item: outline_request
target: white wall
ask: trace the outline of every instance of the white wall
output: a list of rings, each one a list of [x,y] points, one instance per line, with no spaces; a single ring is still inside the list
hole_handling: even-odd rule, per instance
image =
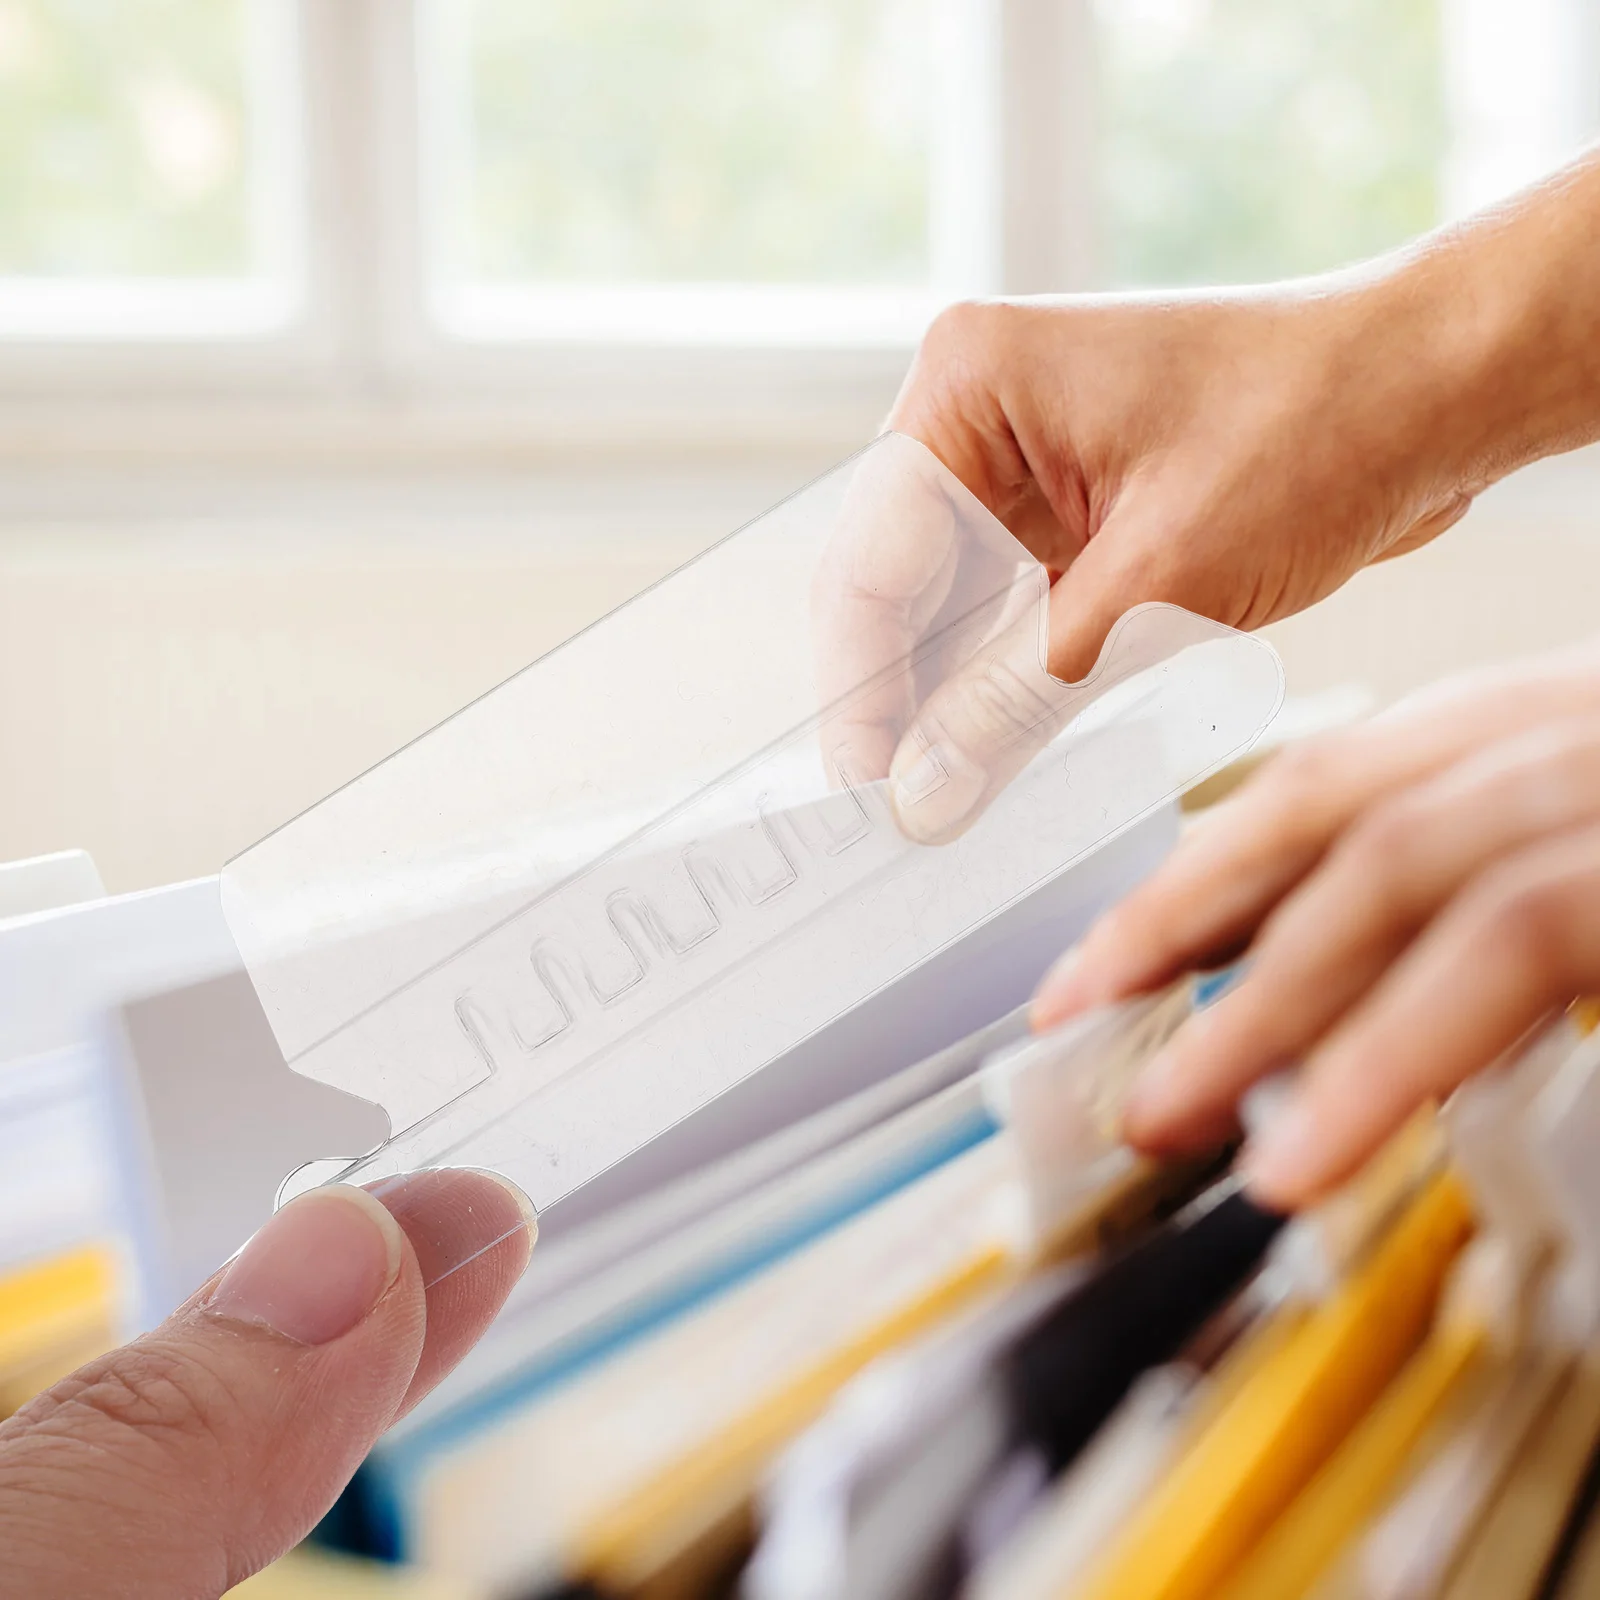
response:
[[[212,871],[228,856],[805,480],[839,451],[816,442],[791,457],[638,469],[505,464],[466,471],[389,464],[380,474],[333,474],[288,485],[268,467],[217,481],[79,481],[72,495],[0,491],[0,861],[81,844],[91,850],[114,891]],[[1436,547],[1366,573],[1325,604],[1269,631],[1285,658],[1292,692],[1365,681],[1385,700],[1453,668],[1525,653],[1593,631],[1600,586],[1600,461],[1591,454],[1533,469],[1495,491]]]

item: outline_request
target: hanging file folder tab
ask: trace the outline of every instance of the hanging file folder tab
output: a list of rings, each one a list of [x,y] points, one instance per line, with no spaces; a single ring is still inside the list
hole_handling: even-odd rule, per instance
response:
[[[1117,1173],[1130,1180],[1156,1171],[1121,1144],[1121,1104],[1137,1073],[1193,1012],[1195,983],[1187,976],[1155,995],[1103,1007],[994,1053],[981,1068],[982,1094],[994,1118],[1008,1131],[1017,1162],[1015,1245],[1022,1256],[1051,1250],[1086,1195],[1104,1186]]]
[[[1270,646],[1167,606],[1146,606],[1122,619],[1091,679],[1064,686],[1045,671],[1046,573],[922,445],[889,434],[271,835],[224,869],[223,905],[286,1059],[296,1071],[372,1100],[388,1113],[394,1137],[347,1172],[354,1181],[432,1165],[481,1165],[507,1173],[543,1208],[897,980],[1248,747],[1279,706],[1282,674]],[[971,689],[1004,739],[1004,759],[973,780],[949,740],[948,695]],[[963,783],[977,797],[958,828],[907,827],[911,808],[945,803]],[[924,733],[913,773],[893,764]]]

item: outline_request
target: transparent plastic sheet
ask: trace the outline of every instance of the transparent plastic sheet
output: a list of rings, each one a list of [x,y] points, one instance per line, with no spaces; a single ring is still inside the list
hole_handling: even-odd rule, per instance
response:
[[[1281,703],[1281,668],[1267,644],[1165,605],[1139,607],[1117,623],[1090,678],[1067,686],[1045,671],[1047,574],[922,445],[889,434],[263,840],[223,871],[223,908],[285,1057],[294,1070],[377,1103],[390,1116],[391,1139],[355,1161],[312,1164],[287,1182],[285,1196],[328,1178],[370,1184],[421,1168],[474,1165],[508,1175],[542,1210],[1248,748]]]

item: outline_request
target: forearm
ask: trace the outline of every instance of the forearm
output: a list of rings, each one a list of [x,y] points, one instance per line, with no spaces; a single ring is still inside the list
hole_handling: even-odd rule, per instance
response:
[[[1599,147],[1542,185],[1458,226],[1439,231],[1385,267],[1362,292],[1386,345],[1416,377],[1409,381],[1418,402],[1395,417],[1397,427],[1414,431],[1418,448],[1454,486],[1472,494],[1525,463],[1600,438],[1600,154]]]

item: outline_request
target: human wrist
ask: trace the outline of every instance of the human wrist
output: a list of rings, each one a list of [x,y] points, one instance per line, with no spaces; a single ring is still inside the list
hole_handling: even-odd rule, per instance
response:
[[[1404,319],[1412,332],[1397,342],[1412,366],[1413,404],[1402,413],[1412,428],[1426,430],[1426,448],[1440,470],[1471,495],[1529,461],[1600,438],[1600,158],[1598,153],[1491,212],[1430,236],[1389,264],[1369,285],[1375,316],[1392,330]]]

